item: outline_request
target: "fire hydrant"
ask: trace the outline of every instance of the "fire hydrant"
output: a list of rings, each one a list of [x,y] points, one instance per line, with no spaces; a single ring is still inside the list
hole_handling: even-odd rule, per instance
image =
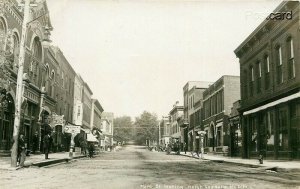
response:
[[[258,158],[260,164],[263,164],[263,155],[261,153],[259,156],[259,160]]]

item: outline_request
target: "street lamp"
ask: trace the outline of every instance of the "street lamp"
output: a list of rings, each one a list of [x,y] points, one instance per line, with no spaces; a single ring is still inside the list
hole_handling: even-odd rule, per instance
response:
[[[204,143],[203,145],[204,141],[204,137],[206,133],[205,131],[198,131],[198,133],[200,136],[200,140],[201,148],[200,146],[201,152],[201,159],[203,159],[204,149]]]

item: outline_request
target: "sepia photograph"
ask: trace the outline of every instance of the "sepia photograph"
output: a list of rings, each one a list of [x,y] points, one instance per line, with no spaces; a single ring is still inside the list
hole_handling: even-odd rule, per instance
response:
[[[0,189],[83,189],[276,189],[300,189],[300,1],[264,0],[72,0],[0,0]]]

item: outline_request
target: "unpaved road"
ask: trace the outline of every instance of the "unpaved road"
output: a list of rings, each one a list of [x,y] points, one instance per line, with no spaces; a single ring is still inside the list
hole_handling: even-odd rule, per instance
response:
[[[175,155],[167,155],[162,152],[151,152],[140,146],[128,146],[116,152],[110,152],[104,153],[97,157],[92,159],[86,158],[80,159],[67,164],[62,164],[54,166],[41,168],[26,168],[16,171],[0,170],[0,188],[4,189],[25,188],[60,188],[87,189],[91,188],[116,189],[148,189],[152,188],[169,189],[218,189],[222,188],[231,189],[256,188],[291,188],[300,189],[300,173],[295,172],[285,173],[267,172],[261,169],[237,166],[230,164],[199,160],[187,157]]]

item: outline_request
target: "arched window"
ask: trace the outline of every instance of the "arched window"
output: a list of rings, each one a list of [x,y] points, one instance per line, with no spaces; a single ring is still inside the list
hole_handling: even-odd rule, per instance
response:
[[[0,17],[0,50],[4,50],[6,39],[6,27],[4,22]]]
[[[33,83],[37,84],[38,72],[38,64],[39,66],[42,60],[42,47],[40,41],[38,37],[35,37],[33,41],[32,48],[32,53],[31,60],[29,68],[30,78],[35,82]]]
[[[50,92],[50,88],[49,77],[50,74],[49,67],[50,66],[46,65],[45,73],[43,74],[44,76],[43,75],[44,79],[44,86],[46,90],[46,92]]]
[[[14,64],[17,65],[18,58],[19,52],[19,39],[18,34],[14,32],[14,33],[12,37],[12,45],[11,52],[13,55],[14,60]]]
[[[51,78],[54,83],[55,81],[55,73],[53,69],[51,73]]]

